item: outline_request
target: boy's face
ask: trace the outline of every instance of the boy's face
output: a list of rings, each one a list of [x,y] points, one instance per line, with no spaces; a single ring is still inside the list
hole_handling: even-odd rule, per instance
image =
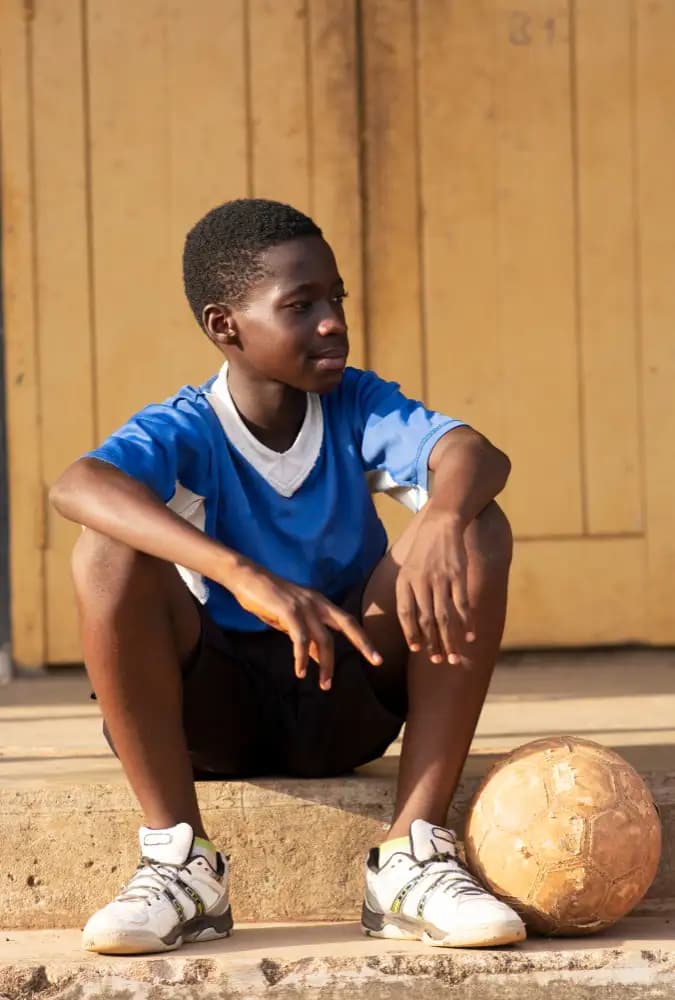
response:
[[[230,311],[225,321],[234,336],[216,341],[231,363],[254,378],[282,383],[307,392],[326,392],[341,381],[349,349],[343,302],[345,291],[331,247],[319,236],[310,236],[295,239],[269,249],[261,259],[267,275],[253,286],[244,304]]]

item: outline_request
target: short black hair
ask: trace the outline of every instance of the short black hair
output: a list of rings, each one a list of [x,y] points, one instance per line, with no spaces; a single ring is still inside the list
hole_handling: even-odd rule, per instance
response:
[[[221,302],[234,306],[243,303],[252,285],[265,275],[260,257],[267,249],[298,237],[322,235],[321,229],[309,217],[287,204],[265,199],[246,198],[229,201],[209,211],[187,234],[183,254],[183,276],[185,292],[192,311],[201,327],[203,309],[208,303]]]

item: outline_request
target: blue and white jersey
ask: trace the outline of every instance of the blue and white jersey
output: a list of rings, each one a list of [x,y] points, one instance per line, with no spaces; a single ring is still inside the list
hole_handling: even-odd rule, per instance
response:
[[[269,449],[251,434],[239,415],[229,393],[226,366],[199,388],[185,386],[165,402],[146,406],[87,456],[108,462],[153,490],[171,509],[216,540],[285,579],[320,592],[339,605],[351,589],[363,583],[386,550],[387,536],[372,501],[371,492],[389,492],[414,510],[420,509],[427,500],[429,455],[438,438],[462,423],[430,410],[403,395],[396,383],[384,381],[372,372],[347,367],[340,385],[326,395],[309,394],[304,422],[291,448],[282,454]],[[226,588],[183,567],[177,567],[191,591],[221,628],[255,632],[268,627],[256,617],[243,609]]]

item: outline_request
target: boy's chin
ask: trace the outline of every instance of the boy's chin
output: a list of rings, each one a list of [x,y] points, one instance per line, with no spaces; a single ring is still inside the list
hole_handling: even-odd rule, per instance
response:
[[[319,393],[328,391],[340,384],[343,377],[348,358],[344,355],[337,357],[328,356],[308,358],[305,368],[308,383],[312,386],[307,390]]]
[[[306,391],[312,392],[318,394],[326,393],[337,387],[341,382],[344,375],[344,368],[337,370],[322,372],[320,375],[316,374],[309,380]]]

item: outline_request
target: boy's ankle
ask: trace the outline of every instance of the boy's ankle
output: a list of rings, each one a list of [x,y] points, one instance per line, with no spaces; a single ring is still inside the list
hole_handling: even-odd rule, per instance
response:
[[[181,818],[172,821],[168,821],[164,823],[156,822],[149,822],[146,820],[143,825],[149,830],[158,831],[171,830],[181,823],[187,823],[191,828],[195,838],[200,838],[210,843],[210,839],[201,822],[194,825],[189,819]]]

